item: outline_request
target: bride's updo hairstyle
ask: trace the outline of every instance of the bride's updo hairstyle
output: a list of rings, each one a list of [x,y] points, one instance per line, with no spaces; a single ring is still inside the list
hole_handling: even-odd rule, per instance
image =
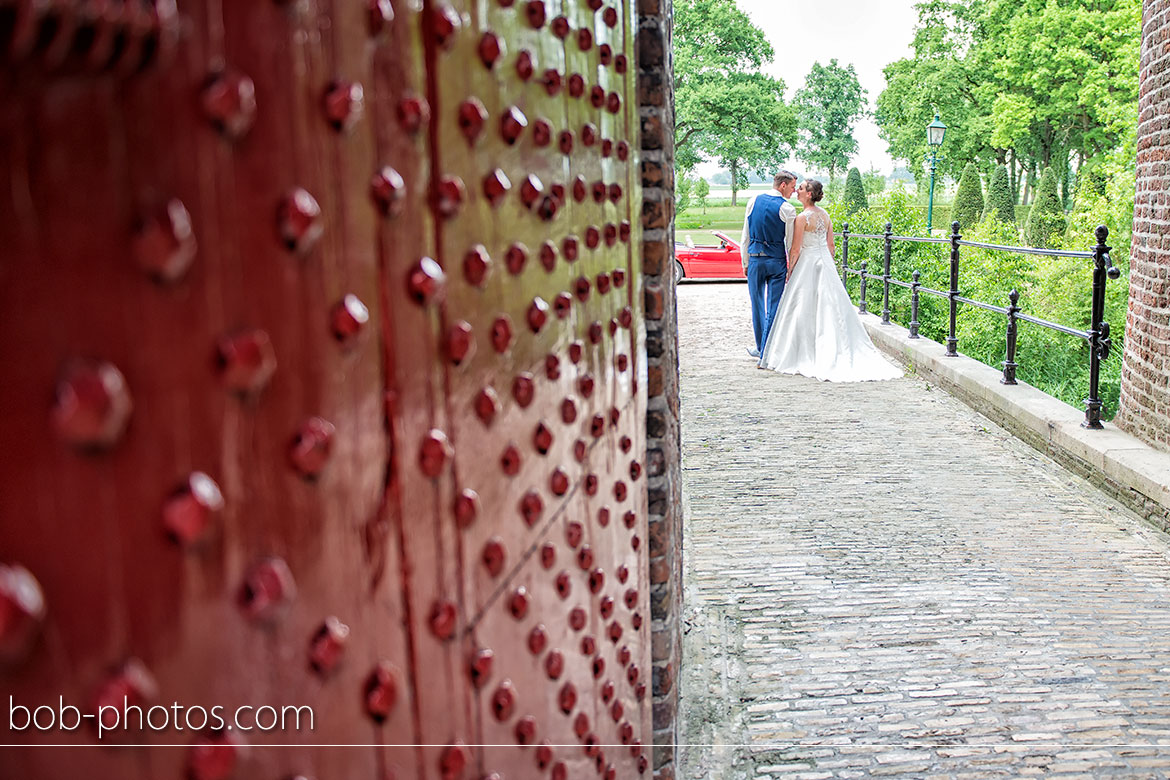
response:
[[[822,183],[815,179],[808,179],[803,183],[812,203],[816,204],[823,199],[824,193]]]

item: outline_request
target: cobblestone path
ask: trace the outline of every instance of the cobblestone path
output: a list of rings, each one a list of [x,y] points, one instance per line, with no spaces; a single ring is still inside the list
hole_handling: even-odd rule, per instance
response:
[[[1170,542],[1088,485],[951,397],[914,377],[883,383],[835,385],[759,371],[746,353],[749,315],[744,285],[684,285],[679,292],[685,501],[685,627],[681,717],[683,778],[820,778],[1170,777]]]

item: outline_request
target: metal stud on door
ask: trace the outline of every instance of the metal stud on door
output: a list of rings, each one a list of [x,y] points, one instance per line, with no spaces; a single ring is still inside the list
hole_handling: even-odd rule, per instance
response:
[[[303,2],[221,3],[154,0],[112,16],[96,0],[45,4],[0,2],[24,36],[3,52],[0,71],[11,92],[0,111],[0,175],[22,186],[0,188],[0,262],[22,270],[0,289],[0,362],[20,368],[0,383],[0,617],[0,676],[17,703],[52,704],[59,693],[104,702],[126,691],[137,701],[237,707],[288,704],[314,707],[315,729],[241,733],[199,728],[164,735],[188,749],[138,753],[98,749],[1,752],[0,764],[16,776],[112,778],[347,777],[636,776],[647,767],[650,741],[648,589],[645,550],[644,361],[634,86],[633,2],[423,0],[416,4],[369,0],[312,10]],[[385,748],[314,749],[313,745],[357,742]],[[96,741],[81,733],[37,737],[46,741]],[[259,746],[301,744],[295,753]]]
[[[473,284],[448,285],[444,316],[469,323],[473,331],[491,333],[503,323],[513,323],[498,340],[503,348],[481,352],[447,376],[456,480],[461,488],[474,489],[498,522],[465,528],[461,549],[481,552],[507,546],[507,563],[490,555],[492,565],[465,566],[464,604],[479,619],[471,626],[475,646],[492,647],[499,677],[510,681],[515,699],[504,720],[487,690],[478,695],[485,749],[484,771],[506,774],[533,736],[525,724],[539,724],[539,738],[549,745],[581,744],[581,750],[548,747],[547,766],[588,767],[612,765],[617,776],[636,776],[639,756],[599,747],[634,739],[649,743],[649,704],[639,699],[625,667],[649,668],[643,578],[638,545],[646,511],[640,464],[642,411],[636,386],[644,353],[638,341],[641,292],[632,262],[638,177],[629,151],[637,120],[629,110],[633,76],[617,70],[614,55],[633,56],[629,5],[566,6],[558,16],[545,3],[493,4],[482,18],[469,5],[452,4],[461,15],[480,24],[448,52],[435,52],[436,114],[458,116],[458,106],[470,100],[481,102],[499,133],[484,133],[474,148],[467,146],[457,121],[439,125],[432,161],[439,175],[477,181],[498,168],[515,186],[496,203],[489,194],[471,199],[457,217],[440,224],[438,258],[466,258],[471,251],[502,258],[507,272]],[[501,42],[505,51],[519,51],[518,68],[493,75],[488,68],[472,69],[470,79],[456,54],[476,51],[485,40]],[[621,723],[586,716],[581,703],[599,701],[608,684],[624,716]],[[584,634],[621,640],[601,643],[586,657],[577,652]],[[495,388],[489,427],[479,413],[487,385]],[[631,517],[629,524],[607,522],[612,512]],[[498,462],[482,454],[504,453]],[[514,583],[502,592],[494,582]]]

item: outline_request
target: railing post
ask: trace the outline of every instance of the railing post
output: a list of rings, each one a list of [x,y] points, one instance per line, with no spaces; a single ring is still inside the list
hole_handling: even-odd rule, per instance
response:
[[[888,221],[885,226],[884,239],[883,307],[882,314],[882,320],[883,324],[890,324],[890,310],[889,305],[890,283],[892,238],[892,224]]]
[[[1009,294],[1008,320],[1006,336],[1006,359],[1003,363],[1003,376],[1000,383],[1007,385],[1017,385],[1016,372],[1017,364],[1015,360],[1017,340],[1018,321],[1016,316],[1020,310],[1018,306],[1019,292],[1013,289]]]
[[[946,342],[946,356],[957,356],[956,318],[957,318],[959,267],[959,243],[961,239],[959,222],[955,220],[952,224],[950,264],[949,317],[949,330]]]
[[[860,298],[858,307],[859,312],[863,314],[867,312],[866,301],[867,277],[867,261],[862,261],[860,268],[860,289],[859,294]]]
[[[1095,231],[1097,243],[1093,250],[1094,266],[1092,289],[1091,318],[1089,335],[1090,359],[1090,380],[1089,397],[1085,400],[1086,418],[1082,426],[1091,429],[1103,429],[1101,418],[1103,403],[1099,396],[1100,363],[1108,357],[1111,347],[1108,323],[1103,322],[1106,277],[1117,278],[1119,272],[1112,264],[1109,254],[1111,248],[1105,244],[1108,234],[1108,228],[1102,224]]]
[[[843,285],[847,288],[848,266],[849,230],[849,224],[844,222],[842,234],[842,249],[841,272]]]
[[[909,338],[914,339],[919,338],[919,322],[918,318],[919,308],[919,302],[920,272],[916,270],[912,274],[911,297],[911,319],[909,325]]]

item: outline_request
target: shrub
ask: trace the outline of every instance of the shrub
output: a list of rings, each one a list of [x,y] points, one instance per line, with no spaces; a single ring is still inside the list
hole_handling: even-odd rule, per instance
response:
[[[1023,312],[1079,329],[1088,328],[1092,262],[1083,258],[1040,257],[965,246],[961,251],[959,290],[963,296],[1006,307],[1009,291],[1018,290]],[[1080,339],[1023,322],[1020,327],[1016,359],[1018,378],[1079,409],[1087,392],[1089,368],[1087,347]],[[1128,242],[1125,225],[1131,219],[1132,199],[1127,203],[1121,194],[1132,189],[1133,176],[1120,161],[1104,192],[1078,191],[1078,207],[1070,221],[1069,238],[1055,237],[1056,244],[1082,250],[1092,247],[1092,228],[1102,223],[1118,227],[1109,242],[1124,248]],[[831,203],[827,207],[838,232],[847,221],[852,234],[881,234],[888,220],[897,235],[925,235],[925,210],[913,204],[913,195],[898,186],[867,209],[846,216],[844,202]],[[957,332],[959,351],[999,370],[1005,357],[1006,316],[967,305],[958,306]],[[909,282],[914,270],[921,271],[920,284],[941,291],[949,288],[948,245],[894,242],[891,248],[891,278]],[[1101,396],[1106,406],[1106,420],[1117,411],[1126,302],[1125,277],[1106,286],[1105,318],[1113,327],[1113,352],[1101,369]],[[922,294],[919,309],[920,334],[943,343],[950,327],[947,299]],[[1009,245],[1020,244],[1017,225],[997,219],[976,223],[963,232],[969,241]],[[854,270],[867,260],[870,274],[882,273],[883,240],[850,238],[848,264]],[[890,295],[891,319],[904,325],[910,322],[909,293],[893,286]],[[879,313],[882,306],[882,282],[871,278],[866,294],[869,311]],[[857,301],[858,277],[850,274],[847,286],[853,299]],[[1126,271],[1124,251],[1113,250],[1115,261]],[[840,266],[842,248],[839,240],[837,262]]]
[[[886,188],[886,177],[874,168],[862,175],[865,192],[867,196],[875,196],[883,192]]]
[[[693,186],[693,180],[686,176],[682,176],[677,180],[675,192],[676,206],[676,211],[681,213],[689,207],[692,188]]]
[[[1010,224],[1015,225],[1015,206],[1012,194],[1009,176],[1006,166],[1002,165],[996,165],[989,184],[983,219],[993,219]]]
[[[1058,237],[1064,233],[1066,224],[1055,173],[1051,168],[1045,168],[1024,232],[1025,241],[1030,247],[1047,248],[1053,246]]]
[[[884,231],[886,222],[890,222],[894,236],[925,236],[925,209],[914,204],[914,195],[897,181],[893,187],[878,198],[870,208],[847,216],[844,202],[835,202],[826,207],[832,218],[835,230],[840,231],[847,222],[852,233],[881,235]],[[940,290],[946,288],[949,271],[945,259],[945,245],[895,241],[891,248],[891,278],[909,280],[914,270],[921,270],[921,284]],[[880,274],[884,263],[883,241],[879,239],[854,239],[850,238],[848,265],[857,270],[863,261],[868,262],[868,272]],[[894,320],[904,323],[910,320],[908,296],[896,291],[891,291],[891,312]],[[920,321],[940,322],[943,302],[923,296],[920,313]],[[882,304],[882,284],[870,281],[867,292],[867,304],[872,311],[880,311]],[[848,288],[856,300],[858,277],[850,274]],[[839,243],[837,261],[840,266],[842,249]],[[930,335],[924,327],[923,334],[934,339],[939,334]]]
[[[1037,271],[1037,258],[1029,255],[970,247],[963,247],[960,253],[960,273],[959,288],[964,296],[999,306],[1008,306],[1008,293],[1014,289],[1020,293],[1019,305],[1024,310],[1042,317],[1047,315],[1033,311],[1032,297]],[[959,305],[957,319],[957,331],[960,352],[997,368],[1005,358],[1006,316],[967,305]],[[971,241],[1016,246],[1019,240],[1015,225],[992,219],[964,231],[964,238]],[[1029,327],[1026,337],[1030,339],[1037,333],[1048,333]],[[1074,350],[1076,345],[1070,342],[1064,346]]]
[[[963,170],[952,210],[952,219],[959,222],[961,231],[977,224],[981,218],[984,206],[980,177],[977,168],[973,163],[969,163]]]
[[[862,177],[858,169],[854,167],[849,169],[845,185],[844,198],[846,213],[851,215],[869,207]]]

